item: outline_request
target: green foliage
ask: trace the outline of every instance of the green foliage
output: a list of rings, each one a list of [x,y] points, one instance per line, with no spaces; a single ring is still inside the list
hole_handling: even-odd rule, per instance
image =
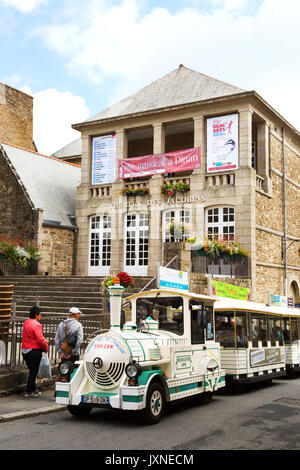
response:
[[[133,189],[129,188],[124,188],[123,193],[125,195],[129,196],[133,196],[140,195],[140,196],[144,195],[149,194],[149,188],[144,186],[142,187],[138,187]]]
[[[166,194],[170,196],[174,195],[178,192],[183,193],[187,192],[190,190],[190,186],[188,183],[184,183],[180,181],[174,184],[170,183],[166,180],[164,180],[163,184],[162,184],[160,189],[162,194]]]

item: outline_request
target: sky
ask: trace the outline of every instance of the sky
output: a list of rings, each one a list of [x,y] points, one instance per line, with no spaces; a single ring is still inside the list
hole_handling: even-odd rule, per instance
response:
[[[291,124],[300,131],[300,69],[299,65],[300,57],[300,0],[196,0],[0,0],[0,81],[34,96],[34,139],[39,152],[50,155],[81,135],[70,126],[83,121],[182,65],[248,91],[255,90]]]

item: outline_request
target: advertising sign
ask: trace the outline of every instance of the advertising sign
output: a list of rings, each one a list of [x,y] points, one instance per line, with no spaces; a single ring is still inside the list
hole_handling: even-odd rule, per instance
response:
[[[250,361],[251,367],[255,367],[263,365],[279,363],[285,361],[285,357],[283,348],[259,348],[261,349],[256,349],[250,350]]]
[[[111,134],[113,135],[108,135],[96,137],[93,138],[92,147],[92,185],[101,184],[109,184],[115,181],[116,177],[116,138],[115,134]]]
[[[207,171],[208,173],[227,170],[234,170],[238,168],[238,153],[239,148],[238,143],[239,122],[238,118],[239,118],[238,114],[229,115],[207,119]]]
[[[212,295],[230,298],[234,298],[236,299],[250,301],[250,296],[251,292],[249,288],[246,288],[238,286],[228,284],[213,280],[211,280],[212,294]]]
[[[174,289],[184,290],[188,290],[188,272],[183,271],[179,271],[164,267],[160,266],[159,269],[159,273],[160,287],[166,287]]]
[[[272,306],[283,307],[287,307],[288,305],[288,301],[286,296],[283,296],[275,294],[269,293],[269,304]]]
[[[200,148],[199,147],[162,154],[159,154],[136,157],[120,160],[118,162],[118,178],[120,179],[147,176],[155,174],[168,173],[191,170],[201,167],[201,155]]]

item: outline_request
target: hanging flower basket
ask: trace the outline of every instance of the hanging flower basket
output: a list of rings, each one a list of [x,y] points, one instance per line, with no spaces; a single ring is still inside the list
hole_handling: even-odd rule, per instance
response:
[[[191,249],[197,254],[201,256],[205,256],[214,259],[222,258],[229,263],[240,263],[250,256],[248,252],[240,246],[240,243],[237,238],[233,238],[233,237],[228,240],[221,237],[216,236],[211,239],[206,237],[203,242],[198,240],[195,237],[186,239],[186,242],[191,244]]]
[[[132,188],[124,188],[123,193],[123,195],[130,196],[139,196],[148,195],[149,193],[150,192],[148,187],[137,187],[137,188],[130,189]]]
[[[174,184],[170,183],[166,180],[164,180],[164,181],[160,188],[162,194],[166,194],[170,196],[174,195],[177,193],[185,193],[189,191],[190,191],[190,185],[187,183],[180,182],[180,181]]]

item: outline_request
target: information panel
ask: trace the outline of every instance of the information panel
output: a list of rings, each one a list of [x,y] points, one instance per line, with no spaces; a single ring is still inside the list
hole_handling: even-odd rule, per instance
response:
[[[160,287],[162,287],[183,290],[188,290],[189,286],[188,272],[175,270],[168,268],[160,266],[159,269],[159,273]]]
[[[207,173],[215,172],[227,170],[234,170],[238,168],[238,134],[239,130],[238,119],[238,114],[229,115],[207,119]]]
[[[110,135],[95,137],[93,138],[92,157],[92,185],[103,184],[109,184],[115,181],[116,177],[116,137],[114,133]]]

